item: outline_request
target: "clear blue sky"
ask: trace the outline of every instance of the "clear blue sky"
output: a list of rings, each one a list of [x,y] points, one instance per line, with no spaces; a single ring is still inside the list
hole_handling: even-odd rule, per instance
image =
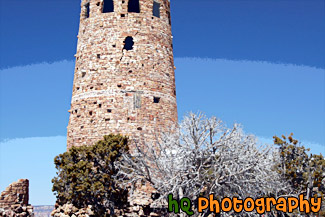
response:
[[[324,0],[172,0],[172,22],[173,28],[178,108],[180,117],[190,111],[203,111],[209,116],[217,116],[230,126],[235,122],[242,123],[245,131],[256,135],[266,142],[271,142],[272,136],[292,133],[315,153],[325,153],[325,17]],[[31,187],[30,202],[35,205],[54,204],[54,198],[51,194],[51,179],[55,174],[53,160],[54,156],[65,151],[66,147],[65,141],[72,87],[73,76],[80,8],[80,0],[0,0],[0,173],[0,192],[10,183],[20,178],[29,178]]]

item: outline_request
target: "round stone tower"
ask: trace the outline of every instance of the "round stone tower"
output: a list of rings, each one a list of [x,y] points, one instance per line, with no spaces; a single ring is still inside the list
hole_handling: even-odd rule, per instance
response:
[[[67,144],[68,149],[73,146],[90,145],[101,139],[105,135],[112,133],[126,135],[133,139],[142,139],[149,142],[154,141],[156,134],[167,130],[176,125],[177,121],[177,111],[175,81],[172,38],[169,0],[82,0],[81,7],[80,29],[79,29],[73,90],[70,113]]]

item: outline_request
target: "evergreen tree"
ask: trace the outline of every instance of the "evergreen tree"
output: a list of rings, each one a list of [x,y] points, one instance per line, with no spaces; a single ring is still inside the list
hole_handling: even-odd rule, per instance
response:
[[[114,164],[114,163],[120,159],[122,153],[128,152],[127,138],[119,135],[110,135],[104,136],[103,140],[98,141],[95,145],[91,146],[73,147],[68,151],[54,158],[57,171],[57,176],[52,179],[53,187],[52,191],[56,194],[58,204],[63,205],[67,203],[71,203],[78,208],[84,208],[91,204],[95,216],[106,216],[109,209],[109,213],[113,213],[115,208],[121,208],[127,204],[127,191],[120,188],[114,178],[118,171]]]

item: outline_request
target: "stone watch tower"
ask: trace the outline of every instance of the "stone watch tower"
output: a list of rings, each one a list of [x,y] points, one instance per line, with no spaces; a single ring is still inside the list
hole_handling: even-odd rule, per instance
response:
[[[78,42],[72,99],[71,104],[67,143],[68,149],[73,146],[90,145],[101,139],[105,135],[112,133],[118,133],[128,136],[132,139],[142,139],[146,141],[154,141],[156,133],[166,131],[177,123],[177,111],[173,51],[169,0],[82,0],[81,9],[80,27],[78,37]]]

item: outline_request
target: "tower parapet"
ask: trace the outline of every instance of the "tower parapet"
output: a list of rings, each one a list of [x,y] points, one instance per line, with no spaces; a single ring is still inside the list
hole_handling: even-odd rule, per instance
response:
[[[71,104],[67,143],[69,148],[73,146],[92,145],[106,134],[117,133],[128,136],[132,139],[143,139],[147,141],[154,141],[156,133],[166,131],[177,124],[177,110],[174,65],[170,13],[170,0],[83,0],[81,4],[81,11],[77,50],[72,99]]]

